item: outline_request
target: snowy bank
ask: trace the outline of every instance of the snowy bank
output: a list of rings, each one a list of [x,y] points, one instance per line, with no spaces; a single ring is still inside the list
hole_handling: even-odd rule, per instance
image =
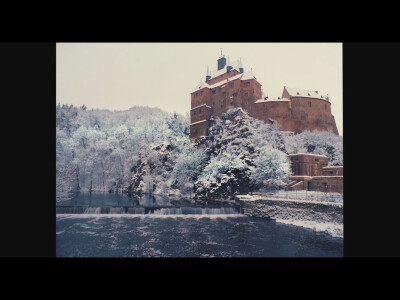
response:
[[[316,201],[297,200],[277,199],[272,199],[260,196],[238,195],[237,198],[243,209],[246,214],[251,216],[265,218],[273,219],[279,222],[307,228],[317,231],[327,233],[335,237],[343,237],[343,204],[339,203]]]

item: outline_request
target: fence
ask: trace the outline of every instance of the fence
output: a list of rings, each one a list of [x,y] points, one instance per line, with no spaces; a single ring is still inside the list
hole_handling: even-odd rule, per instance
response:
[[[343,194],[331,192],[314,191],[300,190],[291,191],[285,190],[270,190],[258,193],[253,194],[266,197],[279,199],[298,200],[317,201],[328,202],[343,203]]]

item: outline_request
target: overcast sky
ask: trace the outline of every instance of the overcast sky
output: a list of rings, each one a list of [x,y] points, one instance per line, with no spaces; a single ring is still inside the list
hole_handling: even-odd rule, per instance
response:
[[[80,106],[84,104],[89,108],[99,108],[113,110],[125,110],[135,105],[157,107],[170,112],[174,111],[184,114],[190,110],[190,94],[201,79],[205,80],[207,66],[212,70],[217,69],[217,60],[221,52],[233,61],[241,57],[245,71],[252,69],[264,92],[271,97],[281,97],[284,86],[310,90],[329,95],[339,134],[343,136],[342,119],[342,43],[336,43],[99,43],[57,43],[57,103]]]

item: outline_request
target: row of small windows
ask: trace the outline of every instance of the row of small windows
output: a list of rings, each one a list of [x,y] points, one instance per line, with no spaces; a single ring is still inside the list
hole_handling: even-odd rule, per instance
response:
[[[237,97],[238,96],[238,92],[236,92],[232,93],[233,98],[234,97]],[[246,97],[248,97],[249,93],[247,92],[245,92],[244,95]],[[212,94],[215,94],[216,92],[216,90],[212,90]]]
[[[193,96],[197,97],[203,95],[203,91],[202,91],[195,93],[195,95]]]

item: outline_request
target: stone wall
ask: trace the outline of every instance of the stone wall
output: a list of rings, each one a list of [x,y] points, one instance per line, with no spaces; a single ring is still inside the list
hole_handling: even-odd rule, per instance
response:
[[[281,200],[259,199],[247,200],[245,196],[238,196],[238,202],[247,215],[255,217],[271,219],[281,222],[315,229],[320,231],[324,231],[335,236],[343,237],[343,204],[311,201]]]

